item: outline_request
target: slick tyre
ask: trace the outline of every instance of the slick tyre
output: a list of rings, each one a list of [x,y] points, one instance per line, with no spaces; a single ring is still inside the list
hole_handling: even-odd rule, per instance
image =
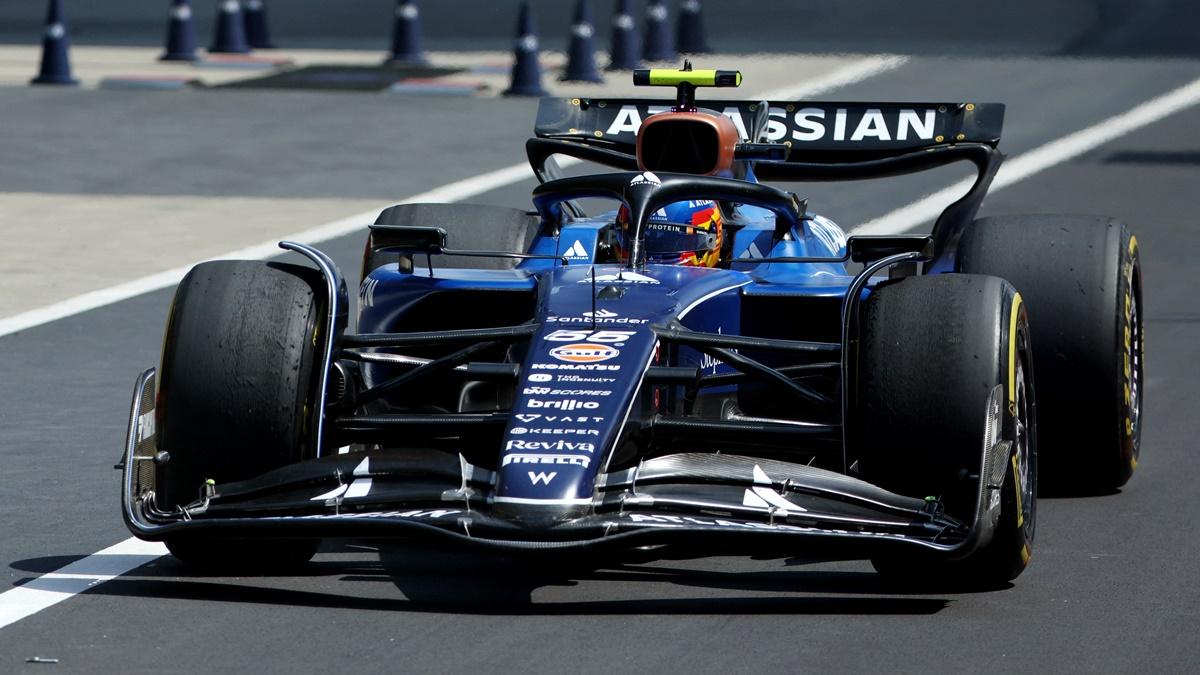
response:
[[[991,276],[950,274],[912,277],[878,287],[863,304],[856,383],[851,406],[852,449],[865,479],[900,494],[938,499],[949,514],[966,523],[975,523],[980,479],[987,483],[991,537],[964,559],[951,562],[897,558],[873,559],[877,571],[906,582],[932,581],[993,588],[1019,576],[1029,562],[1036,521],[1037,454],[1033,374],[1028,321],[1022,298],[1008,282]],[[1007,453],[987,472],[981,465],[984,446]]]
[[[1124,225],[1104,216],[1040,216],[987,217],[969,225],[958,247],[957,263],[959,271],[1000,276],[1015,285],[1029,307],[1040,401],[1039,430],[1044,491],[1059,494],[1106,494],[1127,483],[1139,460],[1144,400],[1144,342],[1141,268],[1137,240]]]
[[[311,456],[311,417],[316,394],[320,332],[323,328],[322,284],[318,271],[300,266],[260,261],[220,261],[198,264],[180,283],[170,310],[158,380],[157,424],[159,449],[168,453],[170,459],[158,469],[155,500],[159,509],[170,510],[196,501],[208,479],[219,484],[247,479]],[[239,551],[254,553],[245,542],[181,539],[166,543],[176,556],[196,562],[245,557]],[[298,546],[262,546],[261,556],[291,559],[316,545],[309,541]]]
[[[453,249],[486,251],[527,252],[538,230],[539,218],[522,210],[505,207],[467,204],[419,204],[396,205],[383,210],[375,224],[423,227],[439,227],[446,230],[448,246]],[[431,262],[434,267],[446,267],[466,269],[511,269],[519,260],[500,258],[434,255]],[[362,278],[381,265],[389,263],[399,263],[401,271],[411,272],[414,265],[424,265],[424,256],[418,255],[415,263],[412,256],[391,252],[372,252],[372,240],[368,237],[363,263]]]

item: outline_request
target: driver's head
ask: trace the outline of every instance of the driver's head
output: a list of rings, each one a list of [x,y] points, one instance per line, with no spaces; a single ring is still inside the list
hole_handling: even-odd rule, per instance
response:
[[[718,264],[723,243],[723,223],[720,209],[716,202],[709,200],[693,200],[673,203],[653,213],[647,221],[645,231],[647,262],[651,263],[714,267]],[[622,206],[618,212],[617,222],[622,242],[627,242],[632,233],[628,207]],[[619,254],[623,257],[627,254],[627,244],[623,244]]]

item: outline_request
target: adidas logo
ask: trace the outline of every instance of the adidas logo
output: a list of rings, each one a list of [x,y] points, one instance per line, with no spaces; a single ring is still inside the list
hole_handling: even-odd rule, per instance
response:
[[[594,282],[600,284],[634,284],[657,285],[661,283],[657,280],[648,276],[633,272],[625,271],[614,274],[599,275],[594,277]],[[586,277],[577,283],[593,283],[593,277]]]
[[[587,250],[578,239],[566,250],[563,256],[570,260],[589,259],[590,256]]]
[[[583,312],[584,317],[600,319],[614,318],[618,316],[618,314],[606,309],[600,309],[594,312]]]
[[[750,246],[739,256],[739,259],[761,259],[765,257],[755,242],[751,242]]]

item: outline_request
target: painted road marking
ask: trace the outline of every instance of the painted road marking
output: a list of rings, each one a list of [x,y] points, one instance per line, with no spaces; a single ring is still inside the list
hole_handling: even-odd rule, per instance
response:
[[[48,573],[10,590],[0,593],[0,629],[56,604],[86,590],[152,561],[167,553],[165,546],[161,543],[141,541],[135,538],[130,538],[68,565],[54,572]]]
[[[1084,129],[1050,142],[1005,161],[1002,165],[988,192],[994,192],[1067,161],[1131,132],[1159,121],[1172,114],[1200,104],[1200,78],[1192,82]],[[896,234],[913,229],[935,219],[945,207],[968,191],[976,178],[972,177],[958,182],[852,229],[852,234]]]

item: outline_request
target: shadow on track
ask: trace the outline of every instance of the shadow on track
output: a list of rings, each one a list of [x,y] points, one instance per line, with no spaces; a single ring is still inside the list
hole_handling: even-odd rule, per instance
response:
[[[182,564],[169,556],[87,591],[97,595],[394,612],[455,613],[504,616],[631,615],[933,615],[950,606],[952,598],[934,596],[910,597],[870,572],[805,569],[814,561],[787,559],[782,570],[739,557],[729,568],[695,569],[659,560],[649,565],[609,558],[515,556],[391,545],[379,547],[327,543],[316,560],[279,576],[234,576],[212,573]],[[15,561],[12,568],[39,572],[47,568],[47,558]],[[540,589],[555,599],[533,598]],[[684,597],[677,597],[680,586],[688,590]]]

